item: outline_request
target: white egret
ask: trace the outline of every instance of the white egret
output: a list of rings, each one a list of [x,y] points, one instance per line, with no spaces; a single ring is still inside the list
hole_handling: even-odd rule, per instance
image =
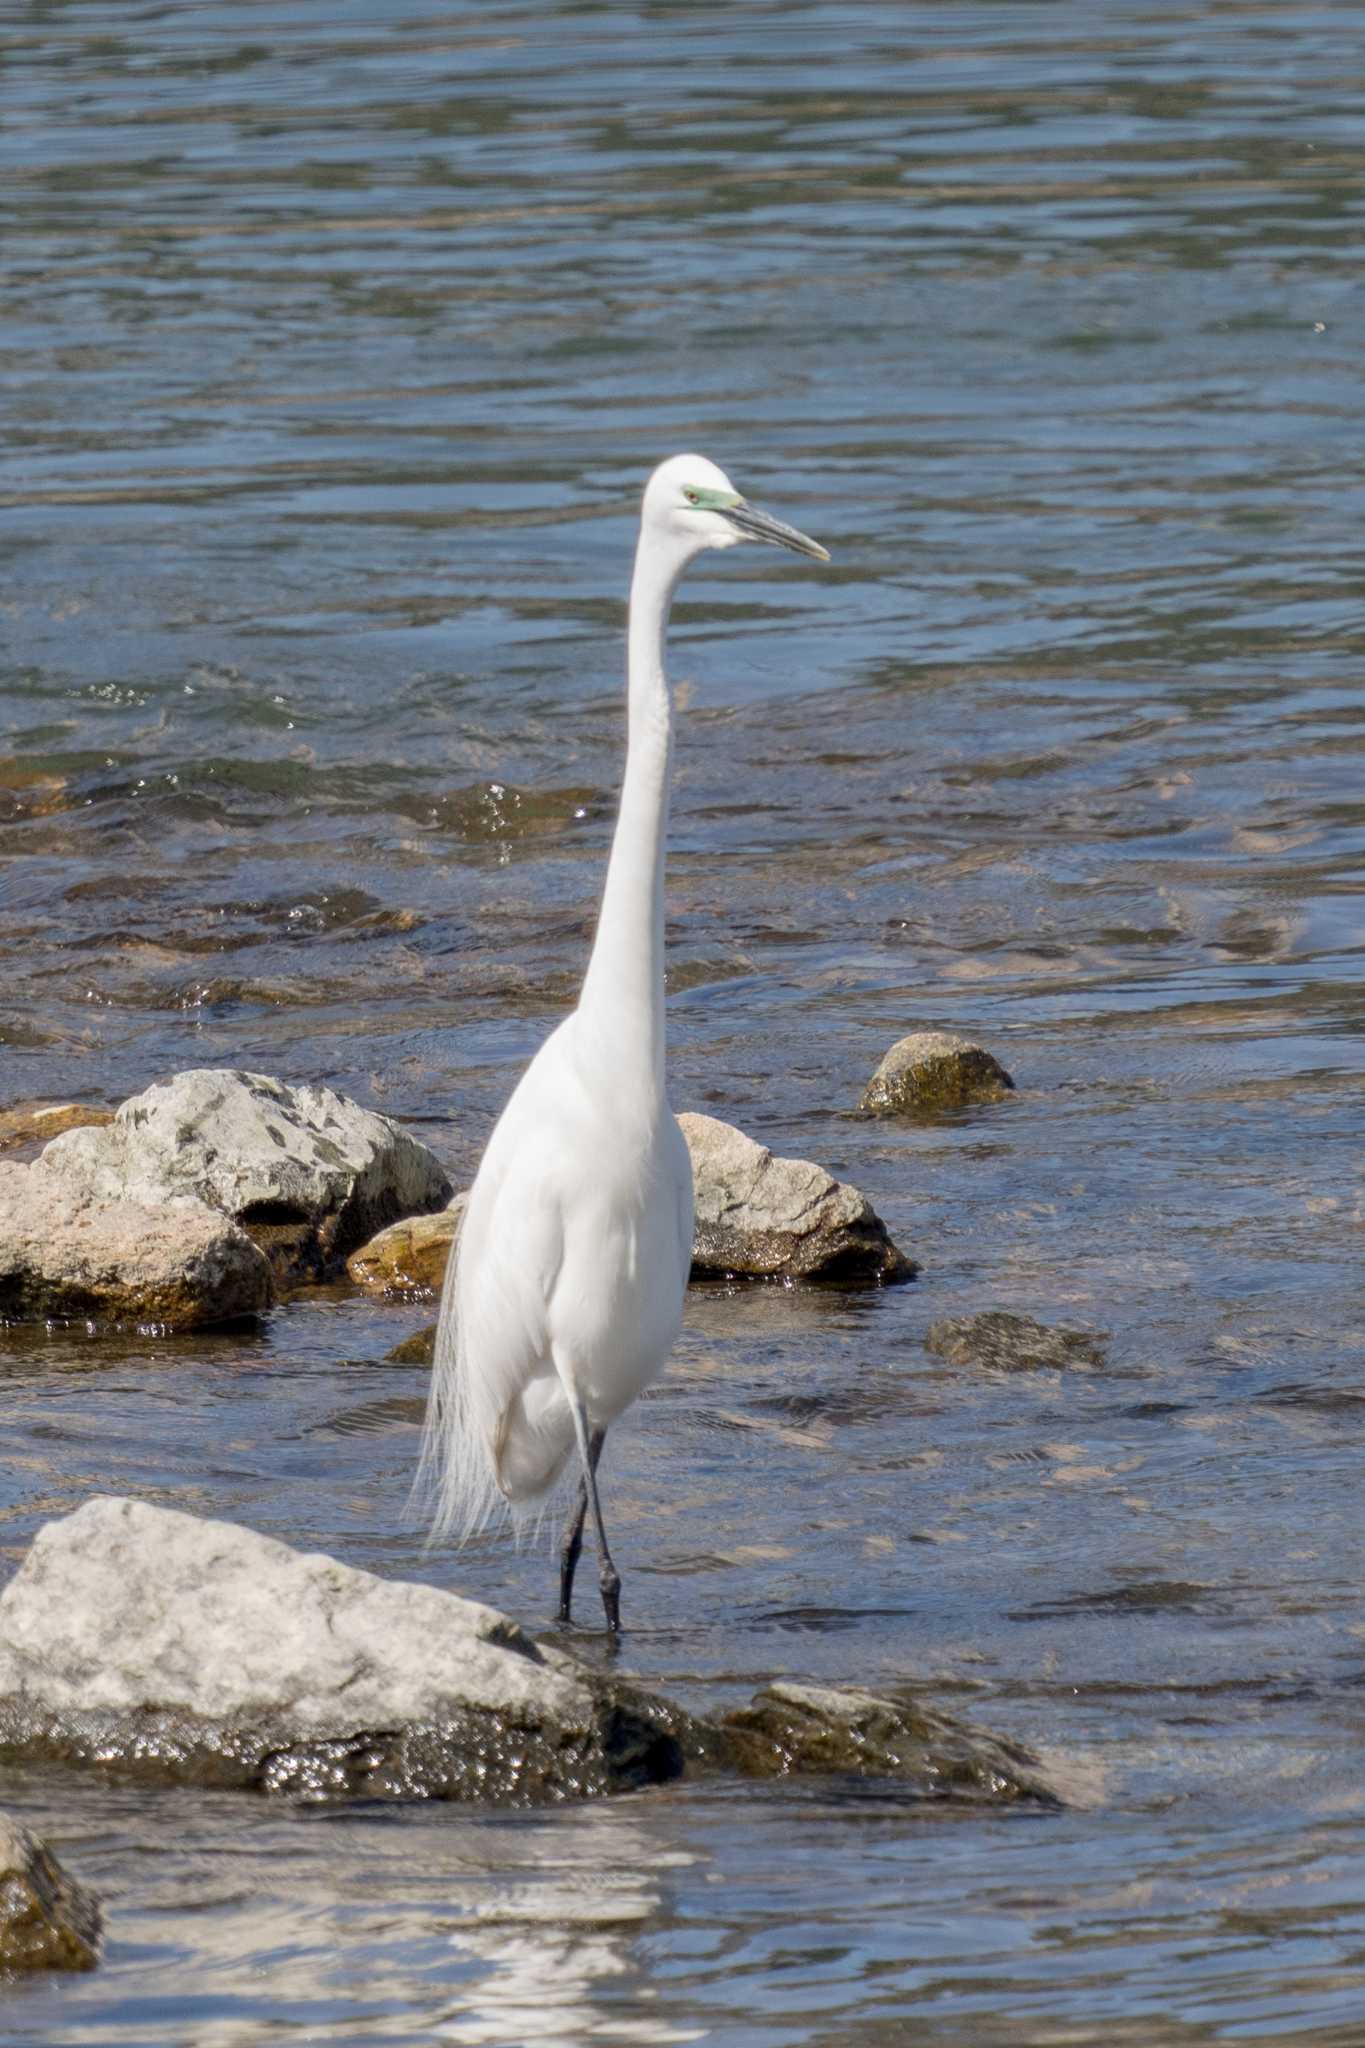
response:
[[[545,1498],[576,1447],[582,1475],[561,1548],[560,1621],[567,1622],[587,1508],[592,1509],[607,1629],[619,1632],[619,1579],[608,1549],[595,1476],[607,1428],[661,1371],[680,1327],[693,1241],[693,1187],[688,1150],[666,1099],[663,888],[672,716],[664,658],[667,618],[677,583],[694,556],[752,538],[828,561],[820,545],[745,501],[718,467],[697,455],[678,455],[655,469],[644,493],[628,618],[628,739],[625,771],[598,925],[578,1005],[542,1045],[503,1110],[483,1153],[443,1292],[419,1473],[435,1495],[434,1532],[468,1536],[503,1502],[516,1506]]]

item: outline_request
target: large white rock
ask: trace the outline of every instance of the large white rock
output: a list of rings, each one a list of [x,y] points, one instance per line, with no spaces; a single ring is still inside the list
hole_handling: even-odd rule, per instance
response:
[[[393,1121],[320,1086],[292,1088],[267,1076],[225,1069],[185,1071],[122,1103],[111,1125],[71,1130],[53,1140],[40,1156],[45,1167],[101,1202],[135,1202],[152,1208],[187,1195],[241,1222],[262,1242],[279,1269],[334,1271],[351,1249],[397,1218],[439,1208],[450,1198],[450,1184],[436,1156]]]
[[[677,1744],[584,1665],[546,1657],[516,1625],[493,1609],[423,1584],[386,1581],[322,1555],[305,1555],[249,1529],[120,1498],[94,1498],[67,1519],[45,1525],[0,1601],[0,1756],[64,1757],[164,1777],[257,1786],[307,1795],[444,1796],[523,1802],[619,1788],[677,1774],[682,1764]]]
[[[236,1224],[198,1201],[182,1199],[152,1208],[134,1202],[102,1203],[61,1175],[50,1173],[41,1159],[28,1166],[0,1161],[0,1316],[10,1320],[93,1320],[177,1330],[254,1313],[268,1306],[273,1290],[267,1258]]]
[[[678,1118],[692,1158],[695,1200],[694,1270],[766,1276],[897,1281],[912,1278],[917,1267],[893,1245],[885,1226],[865,1197],[812,1161],[777,1157],[734,1126],[703,1114],[684,1113]]]
[[[280,1791],[295,1797],[435,1797],[522,1804],[638,1788],[692,1769],[767,1777],[810,1771],[894,1776],[923,1795],[1054,1802],[1061,1794],[1026,1752],[910,1700],[781,1684],[720,1721],[706,1721],[589,1666],[558,1644],[537,1644],[494,1609],[421,1584],[385,1581],[321,1555],[306,1555],[251,1530],[125,1499],[94,1498],[67,1519],[44,1526],[0,1601],[0,1759],[81,1764],[129,1776]]]

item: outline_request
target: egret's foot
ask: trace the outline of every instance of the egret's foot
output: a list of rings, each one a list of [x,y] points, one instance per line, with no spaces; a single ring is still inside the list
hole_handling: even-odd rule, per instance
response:
[[[599,1581],[605,1614],[608,1633],[614,1637],[620,1635],[620,1619],[619,1600],[621,1583],[620,1576],[609,1561],[603,1565],[599,1575]]]

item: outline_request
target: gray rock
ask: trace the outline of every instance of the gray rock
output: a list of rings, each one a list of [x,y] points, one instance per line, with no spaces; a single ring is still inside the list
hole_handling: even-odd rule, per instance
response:
[[[934,1030],[916,1032],[899,1040],[883,1058],[858,1104],[861,1110],[884,1115],[934,1115],[971,1104],[999,1101],[1014,1088],[1014,1082],[999,1061],[985,1049],[956,1034]]]
[[[66,1520],[45,1525],[0,1601],[0,1760],[72,1763],[142,1779],[252,1788],[307,1799],[436,1797],[516,1806],[614,1792],[672,1779],[686,1769],[763,1777],[830,1772],[892,1777],[923,1798],[1060,1801],[1056,1783],[1028,1752],[907,1698],[776,1684],[721,1721],[706,1720],[585,1664],[559,1641],[536,1643],[496,1610],[423,1585],[384,1581],[320,1555],[304,1555],[252,1531],[123,1499],[94,1498]]]
[[[678,1118],[691,1154],[695,1192],[694,1272],[893,1282],[912,1279],[918,1267],[899,1251],[866,1198],[812,1162],[777,1157],[733,1126],[703,1114],[685,1113]]]
[[[925,1339],[926,1348],[954,1365],[978,1365],[997,1370],[1014,1371],[1056,1368],[1091,1368],[1103,1365],[1105,1358],[1103,1334],[1074,1328],[1045,1326],[1029,1317],[1006,1311],[985,1311],[970,1315],[939,1320],[930,1326]]]
[[[200,1069],[183,1072],[122,1104],[110,1126],[69,1131],[49,1144],[41,1156],[44,1167],[101,1202],[132,1202],[153,1208],[187,1195],[239,1221],[262,1247],[280,1279],[330,1276],[356,1246],[399,1217],[443,1207],[451,1187],[436,1157],[392,1120],[362,1108],[324,1087],[291,1088],[268,1077],[231,1070]]]
[[[371,1292],[398,1299],[417,1300],[438,1297],[442,1289],[446,1268],[462,1223],[468,1195],[466,1191],[456,1195],[448,1207],[436,1213],[407,1218],[388,1226],[347,1258],[348,1277]]]
[[[67,1519],[44,1526],[0,1601],[0,1758],[80,1763],[152,1779],[284,1791],[295,1797],[444,1797],[517,1805],[626,1789],[678,1775],[683,1753],[660,1708],[564,1657],[551,1662],[511,1620],[486,1607],[425,1585],[387,1582],[321,1555],[303,1555],[254,1531],[125,1499],[94,1498]]]
[[[811,1162],[777,1158],[733,1126],[704,1115],[686,1113],[679,1118],[692,1158],[696,1204],[692,1276],[703,1278],[721,1273],[781,1277],[897,1281],[911,1279],[918,1268],[896,1248],[867,1199]],[[350,1277],[373,1292],[404,1300],[438,1296],[468,1198],[462,1193],[443,1212],[395,1224],[351,1255],[346,1267]],[[429,1362],[429,1357],[403,1347],[402,1362]]]
[[[856,1689],[831,1689],[784,1682],[774,1684],[757,1694],[749,1706],[727,1716],[722,1726],[733,1741],[736,1766],[755,1776],[846,1773],[896,1779],[924,1799],[1003,1803],[1025,1800],[1048,1805],[1062,1804],[1060,1789],[1050,1774],[1022,1747],[955,1720],[910,1697],[894,1698]]]
[[[102,1913],[94,1894],[71,1879],[47,1847],[10,1816],[0,1813],[0,1971],[91,1970],[97,1963]]]
[[[272,1298],[271,1272],[266,1258],[239,1227],[200,1202],[184,1199],[150,1208],[133,1202],[102,1203],[62,1175],[49,1173],[42,1158],[29,1165],[0,1162],[0,1317],[14,1321],[92,1319],[172,1331],[223,1321],[263,1310]]]

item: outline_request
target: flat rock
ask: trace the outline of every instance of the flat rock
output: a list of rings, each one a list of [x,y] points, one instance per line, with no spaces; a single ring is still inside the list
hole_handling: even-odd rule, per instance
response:
[[[851,1688],[834,1689],[784,1682],[766,1687],[747,1707],[728,1715],[722,1725],[735,1745],[735,1764],[749,1775],[769,1777],[809,1773],[844,1773],[894,1779],[923,1799],[1008,1804],[1023,1800],[1054,1806],[1063,1802],[1050,1773],[1023,1747],[956,1720],[909,1697],[899,1698]]]
[[[1002,1100],[1015,1086],[1010,1076],[994,1055],[965,1038],[946,1031],[916,1031],[900,1040],[886,1053],[858,1103],[862,1111],[885,1115],[934,1115],[969,1105]]]
[[[66,1130],[88,1125],[103,1125],[112,1121],[114,1112],[104,1107],[67,1103],[16,1107],[0,1112],[0,1151],[10,1151],[43,1144]]]
[[[248,1788],[306,1799],[431,1797],[520,1806],[641,1788],[692,1771],[767,1777],[819,1772],[888,1777],[922,1798],[1061,1803],[1054,1779],[1027,1751],[907,1698],[789,1684],[770,1685],[741,1711],[710,1721],[584,1663],[559,1640],[537,1643],[498,1611],[422,1584],[385,1581],[321,1555],[305,1555],[248,1529],[120,1498],[96,1498],[41,1530],[0,1601],[0,1760],[80,1765],[141,1780]]]
[[[43,1166],[101,1202],[130,1202],[153,1208],[189,1196],[238,1221],[259,1243],[282,1281],[334,1275],[350,1251],[397,1218],[440,1208],[450,1199],[450,1185],[436,1156],[393,1121],[322,1087],[289,1087],[266,1076],[224,1069],[185,1071],[124,1102],[106,1128],[72,1130],[53,1140],[41,1155]]]
[[[1105,1363],[1104,1334],[1074,1328],[1046,1326],[1029,1317],[1006,1311],[985,1311],[970,1315],[939,1320],[930,1326],[925,1339],[926,1349],[956,1365],[973,1365],[1008,1371],[1097,1367]]]
[[[347,1272],[351,1279],[372,1292],[408,1300],[437,1298],[442,1290],[446,1267],[461,1226],[469,1195],[462,1191],[443,1211],[404,1219],[388,1226],[347,1258]]]
[[[70,1878],[48,1848],[12,1817],[0,1812],[0,1971],[91,1970],[98,1962],[101,1911],[95,1895]]]
[[[495,1610],[425,1585],[385,1581],[321,1555],[303,1555],[257,1532],[124,1499],[96,1497],[63,1521],[45,1524],[0,1600],[0,1758],[78,1763],[153,1780],[258,1788],[299,1797],[438,1797],[520,1805],[632,1788],[678,1775],[683,1753],[662,1708],[565,1657],[549,1660],[516,1625]]]
[[[685,1113],[678,1118],[691,1154],[695,1192],[694,1273],[892,1282],[912,1279],[918,1267],[898,1250],[867,1198],[811,1161],[779,1158],[732,1125],[703,1114]]]
[[[183,1199],[151,1207],[132,1201],[105,1203],[61,1176],[49,1172],[42,1157],[30,1165],[0,1162],[0,1318],[11,1321],[101,1321],[174,1331],[237,1318],[263,1310],[272,1298],[271,1272],[266,1258],[239,1226],[200,1202]]]

